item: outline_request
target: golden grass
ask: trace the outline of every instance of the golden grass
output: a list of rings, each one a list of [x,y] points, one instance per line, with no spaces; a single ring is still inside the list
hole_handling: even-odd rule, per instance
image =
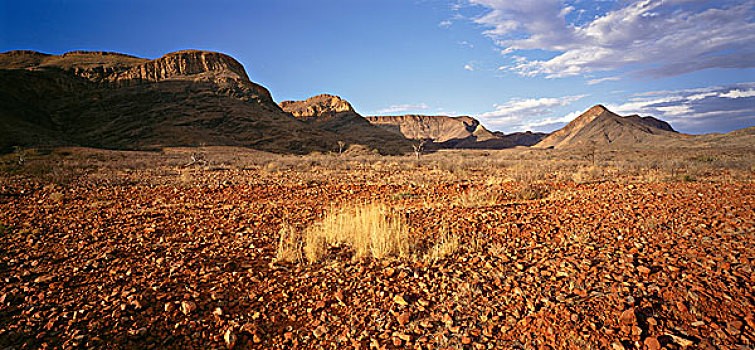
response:
[[[316,224],[306,229],[304,235],[304,254],[309,262],[320,261],[327,253],[327,246],[349,245],[354,251],[354,257],[358,259],[369,257],[380,259],[388,257],[406,257],[410,254],[409,233],[408,228],[399,214],[389,208],[384,204],[375,203],[331,209],[322,222]]]
[[[454,200],[453,204],[465,208],[473,208],[490,206],[495,205],[500,201],[502,196],[493,189],[480,189],[472,188],[461,194]]]
[[[440,236],[436,244],[431,247],[424,256],[424,260],[427,261],[434,262],[443,259],[457,251],[460,247],[460,240],[458,235],[451,232],[446,228],[444,226],[441,230]]]
[[[276,261],[295,262],[303,261],[303,244],[300,235],[296,229],[286,221],[284,221],[279,232],[279,240],[276,252]]]

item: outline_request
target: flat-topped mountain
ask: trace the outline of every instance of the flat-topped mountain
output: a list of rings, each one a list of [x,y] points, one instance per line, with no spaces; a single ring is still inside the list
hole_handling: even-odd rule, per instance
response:
[[[451,140],[465,139],[478,133],[482,138],[493,138],[494,136],[488,131],[476,119],[466,116],[455,117],[443,116],[405,115],[401,116],[369,116],[365,118],[375,125],[398,132],[410,139],[428,139],[438,143],[442,143]]]
[[[656,144],[683,137],[667,123],[652,117],[640,117],[635,115],[624,117],[618,115],[610,111],[601,105],[596,105],[588,110],[561,129],[554,132],[535,145],[538,148],[567,148],[597,145],[628,146]]]
[[[421,139],[433,141],[431,147],[442,148],[470,148],[493,149],[509,148],[521,145],[528,146],[538,142],[546,134],[534,133],[517,133],[508,135],[498,132],[492,132],[488,130],[477,120],[468,116],[451,117],[444,116],[405,115],[403,116],[374,116],[366,117],[372,124],[400,134],[409,139]]]
[[[186,50],[167,54],[157,59],[151,60],[116,53],[75,51],[61,55],[51,55],[30,51],[13,51],[0,54],[0,131],[4,136],[0,141],[0,150],[7,151],[13,146],[48,146],[75,145],[106,148],[137,149],[171,146],[220,145],[245,146],[268,151],[301,153],[316,150],[324,151],[337,149],[337,135],[312,127],[283,111],[272,99],[267,89],[251,81],[242,65],[230,56],[221,53],[193,50]]]
[[[329,119],[343,113],[349,113],[356,114],[350,103],[338,96],[327,94],[316,95],[303,101],[284,101],[280,103],[281,108],[285,111],[292,114],[296,118],[301,120],[324,119]]]
[[[340,140],[349,144],[360,144],[380,149],[388,153],[399,153],[411,151],[411,142],[402,135],[383,129],[372,124],[354,110],[350,103],[338,96],[326,94],[321,94],[302,101],[284,101],[280,103],[281,108],[296,118],[325,131],[337,134]]]

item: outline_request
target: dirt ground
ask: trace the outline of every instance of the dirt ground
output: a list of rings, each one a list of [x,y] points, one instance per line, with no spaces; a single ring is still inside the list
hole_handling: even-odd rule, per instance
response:
[[[678,150],[674,152],[513,150],[440,152],[423,156],[382,157],[355,149],[342,155],[283,156],[229,147],[136,152],[69,149],[8,155],[3,160],[0,185],[0,348],[234,348],[283,349],[403,348],[420,349],[755,349],[755,157],[750,150]],[[329,246],[327,256],[318,262],[276,260],[282,224],[304,231],[335,208],[356,203],[384,203],[405,220],[414,253],[399,257],[355,259],[348,246]],[[443,231],[452,234],[460,244],[440,259],[429,259],[424,255]]]

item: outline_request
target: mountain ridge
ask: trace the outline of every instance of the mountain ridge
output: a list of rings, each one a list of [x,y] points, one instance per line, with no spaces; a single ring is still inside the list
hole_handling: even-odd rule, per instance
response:
[[[231,57],[224,54],[194,50],[182,50],[151,60],[116,54],[79,51],[56,56],[29,51],[16,51],[0,54],[0,132],[8,136],[0,140],[0,149],[7,151],[13,146],[68,145],[123,149],[150,149],[169,146],[216,145],[244,146],[267,151],[301,153],[330,150],[336,147],[337,136],[309,126],[284,111],[273,101],[268,89],[250,81],[243,66]]]
[[[493,149],[502,149],[520,146],[529,146],[539,141],[546,134],[538,133],[516,133],[508,135],[500,132],[492,132],[486,128],[475,118],[468,116],[460,116],[454,117],[446,116],[404,115],[402,116],[371,116],[365,117],[368,121],[387,130],[400,134],[409,139],[421,139],[431,141],[430,148]]]
[[[635,115],[623,117],[608,110],[605,106],[598,104],[589,109],[560,129],[555,131],[533,146],[537,148],[568,148],[599,145],[609,145],[618,147],[642,144],[648,145],[684,137],[674,130],[668,123],[652,117],[642,117]]]
[[[411,151],[411,142],[402,135],[394,133],[374,125],[354,110],[349,102],[339,96],[328,94],[320,94],[301,101],[283,101],[279,104],[283,110],[289,113],[294,117],[322,130],[338,134],[339,141],[351,144],[362,144],[375,149],[382,148],[384,153],[396,154]]]

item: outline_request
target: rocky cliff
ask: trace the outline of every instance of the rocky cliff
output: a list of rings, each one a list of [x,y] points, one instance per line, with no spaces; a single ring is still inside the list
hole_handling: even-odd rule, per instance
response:
[[[430,148],[463,148],[496,149],[509,148],[522,145],[531,145],[533,137],[537,138],[536,142],[542,138],[542,134],[530,134],[532,137],[522,137],[517,134],[508,135],[490,132],[477,120],[468,116],[451,117],[444,116],[405,115],[403,116],[372,116],[367,118],[372,124],[402,135],[410,139],[422,139],[431,141]]]
[[[8,136],[0,139],[0,148],[7,151],[11,146],[68,145],[130,149],[193,145],[237,145],[278,152],[304,153],[314,150],[327,151],[337,147],[338,136],[298,121],[274,103],[267,89],[250,81],[242,65],[228,55],[214,52],[189,50],[177,52],[152,60],[114,53],[77,51],[59,55],[50,55],[29,51],[14,51],[0,54],[0,133]]]
[[[340,113],[356,113],[349,102],[338,96],[326,94],[321,94],[307,99],[303,101],[284,101],[280,103],[281,108],[295,117],[302,120],[323,119],[328,119],[334,117]]]
[[[350,144],[362,144],[374,149],[380,150],[384,153],[395,154],[411,151],[411,142],[402,135],[378,127],[368,122],[365,118],[355,111],[349,102],[338,96],[327,94],[321,94],[302,101],[284,101],[280,103],[281,108],[296,118],[322,130],[337,134],[340,141]]]
[[[370,116],[365,118],[371,123],[400,133],[410,139],[422,139],[431,140],[437,143],[442,143],[450,140],[463,139],[470,137],[477,131],[484,135],[484,129],[476,119],[466,116],[455,117],[443,116],[405,115],[403,116]]]

